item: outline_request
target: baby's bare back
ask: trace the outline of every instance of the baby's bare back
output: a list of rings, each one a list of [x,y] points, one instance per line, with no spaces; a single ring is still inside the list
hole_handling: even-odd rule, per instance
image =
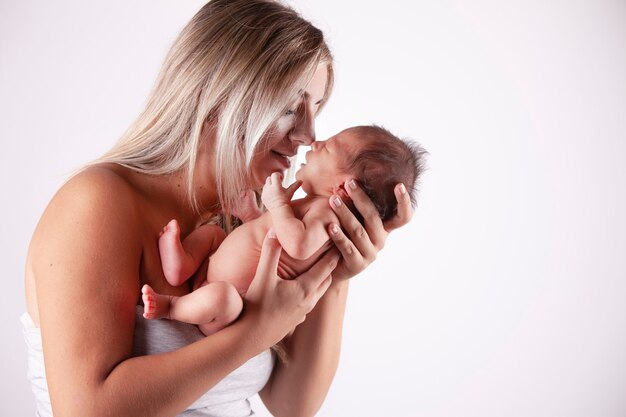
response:
[[[262,245],[266,235],[272,224],[270,212],[266,212],[261,216],[238,227],[227,237],[214,254],[210,258],[207,278],[208,282],[223,281],[231,283],[236,287],[240,294],[245,294],[255,274],[260,257]],[[291,257],[283,250],[280,258],[278,268],[278,275],[285,279],[293,279],[308,269],[329,249],[332,244],[329,240],[307,260],[298,260]],[[292,203],[295,216],[301,219],[311,205],[309,201],[297,200]]]

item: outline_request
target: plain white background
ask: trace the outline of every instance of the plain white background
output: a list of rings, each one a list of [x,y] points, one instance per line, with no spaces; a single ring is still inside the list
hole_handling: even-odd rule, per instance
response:
[[[340,368],[320,416],[373,416],[475,417],[518,416],[617,417],[626,415],[626,129],[626,2],[615,0],[505,0],[373,1],[295,1],[290,3],[325,31],[336,58],[336,92],[317,122],[318,138],[324,138],[350,125],[376,122],[403,136],[417,140],[430,151],[429,170],[423,177],[418,208],[411,224],[392,234],[374,266],[352,282]],[[0,308],[3,341],[0,345],[0,416],[32,415],[35,409],[26,379],[26,355],[18,319],[23,310],[23,264],[29,238],[47,202],[72,169],[108,150],[140,110],[170,43],[203,1],[154,0],[103,2],[0,1],[0,112],[2,215],[1,239],[4,291]]]

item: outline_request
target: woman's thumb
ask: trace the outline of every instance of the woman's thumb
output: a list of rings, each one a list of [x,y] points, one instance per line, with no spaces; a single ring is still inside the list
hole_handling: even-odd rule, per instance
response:
[[[256,277],[262,276],[265,277],[269,275],[274,276],[276,275],[281,252],[282,252],[282,248],[273,229],[271,227],[267,233],[263,242],[258,266],[256,272]]]

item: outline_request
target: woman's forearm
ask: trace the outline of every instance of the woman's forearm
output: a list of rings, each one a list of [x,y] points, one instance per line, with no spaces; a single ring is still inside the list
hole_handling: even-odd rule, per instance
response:
[[[288,358],[286,364],[277,363],[271,381],[261,393],[264,403],[275,416],[312,416],[319,410],[327,394],[335,374],[339,361],[344,315],[348,290],[348,280],[333,283],[311,312],[307,316],[305,321],[296,328],[286,344]]]
[[[265,349],[257,343],[260,338],[254,336],[254,327],[252,323],[238,322],[211,336],[173,352],[155,355],[149,355],[127,359],[119,364],[105,377],[98,384],[57,390],[58,396],[52,396],[52,403],[55,416],[72,416],[79,415],[102,416],[174,416],[179,414],[198,398],[234,370],[251,358]]]

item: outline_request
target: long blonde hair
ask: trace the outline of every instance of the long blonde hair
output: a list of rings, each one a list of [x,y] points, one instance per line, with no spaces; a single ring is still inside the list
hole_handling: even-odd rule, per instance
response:
[[[143,111],[114,147],[94,163],[113,162],[143,173],[158,175],[185,170],[188,196],[191,204],[198,212],[207,208],[200,205],[194,189],[194,172],[203,128],[214,127],[216,156],[216,185],[221,209],[228,219],[233,206],[246,185],[250,162],[259,141],[307,83],[320,63],[327,63],[328,75],[324,99],[330,94],[333,82],[332,57],[321,31],[305,20],[289,7],[272,0],[213,0],[203,6],[182,31],[170,50]]]

